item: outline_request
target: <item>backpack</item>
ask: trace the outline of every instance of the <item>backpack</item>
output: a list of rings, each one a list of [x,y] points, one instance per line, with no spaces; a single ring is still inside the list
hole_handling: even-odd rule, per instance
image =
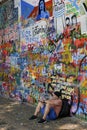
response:
[[[69,101],[69,100],[65,98],[63,99],[62,100],[62,107],[58,117],[63,117],[70,116],[71,103],[70,105],[68,101]]]

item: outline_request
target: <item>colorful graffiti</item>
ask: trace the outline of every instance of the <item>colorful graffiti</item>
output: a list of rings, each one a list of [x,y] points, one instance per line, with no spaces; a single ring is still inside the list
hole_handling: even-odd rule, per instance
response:
[[[13,3],[9,1],[3,4],[0,9],[0,18],[6,10],[3,11],[3,9],[7,9],[8,2],[9,4],[10,15],[8,11],[7,25],[6,23],[2,29],[2,22],[0,22],[0,50],[1,48],[0,55],[0,95],[8,97],[13,98],[22,102],[26,102],[34,104],[37,104],[40,95],[47,95],[49,91],[52,91],[52,88],[58,91],[62,90],[62,98],[66,98],[70,101],[73,100],[73,106],[72,104],[71,115],[75,114],[82,118],[87,119],[87,82],[87,33],[82,33],[82,26],[83,22],[80,18],[82,13],[80,15],[80,0],[76,1],[67,0],[64,4],[64,8],[67,7],[67,11],[64,12],[65,18],[62,22],[63,26],[63,31],[59,32],[56,32],[55,23],[54,17],[49,17],[49,19],[42,19],[38,21],[28,21],[31,19],[35,18],[37,13],[36,8],[37,10],[37,5],[35,7],[34,4],[35,2],[30,3],[26,3],[26,1],[22,1],[21,6],[21,10],[23,18],[20,19],[23,21],[18,21],[17,16],[19,15],[14,10],[14,1]],[[51,0],[45,1],[46,5],[46,9],[49,7],[47,5],[51,4]],[[50,11],[50,16],[52,16],[52,4],[49,9]],[[12,19],[11,15],[15,17],[12,24]],[[68,11],[72,5],[72,10]],[[27,10],[25,13],[25,6]],[[3,20],[5,24],[5,17]],[[38,5],[39,1],[36,1]],[[15,15],[12,15],[14,11]],[[56,1],[56,5],[57,3],[59,1]]]
[[[0,29],[4,29],[5,28],[9,25],[14,24],[14,21],[15,23],[18,19],[18,8],[14,8],[14,2],[10,0],[6,2],[3,4],[4,5],[0,7],[0,20],[1,18],[0,23]]]

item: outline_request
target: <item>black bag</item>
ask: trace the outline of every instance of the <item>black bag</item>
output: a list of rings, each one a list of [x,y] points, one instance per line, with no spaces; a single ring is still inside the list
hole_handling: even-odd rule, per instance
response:
[[[62,98],[62,107],[58,117],[63,117],[70,116],[70,114],[71,104],[69,104],[68,99],[64,98],[63,100]]]

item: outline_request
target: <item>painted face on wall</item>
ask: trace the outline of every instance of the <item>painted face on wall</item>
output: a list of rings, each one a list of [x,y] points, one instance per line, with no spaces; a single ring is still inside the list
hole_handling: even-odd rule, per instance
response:
[[[66,25],[69,25],[70,21],[69,23],[69,20],[66,20]]]
[[[77,19],[76,15],[73,15],[71,18],[72,22],[72,26],[73,25],[77,23]]]
[[[73,17],[72,22],[74,24],[76,24],[76,17]]]
[[[40,3],[40,10],[43,11],[44,11],[44,2],[42,0]]]
[[[70,19],[68,18],[67,17],[65,21],[66,25],[70,25]]]

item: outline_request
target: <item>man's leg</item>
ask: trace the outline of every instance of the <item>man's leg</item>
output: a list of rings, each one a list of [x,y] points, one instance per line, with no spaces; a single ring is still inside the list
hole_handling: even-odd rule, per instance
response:
[[[46,120],[46,118],[49,113],[52,106],[52,104],[51,106],[48,102],[45,107],[44,115],[43,115],[42,119],[39,120],[38,123],[44,123]]]
[[[43,117],[44,120],[46,120],[46,118],[49,112],[50,112],[50,108],[53,107],[48,103],[47,102],[45,109]]]
[[[37,116],[40,111],[40,110],[44,105],[44,103],[40,102],[39,102],[36,108],[34,115]]]
[[[33,120],[37,118],[37,116],[40,111],[40,110],[44,105],[44,103],[40,102],[39,102],[36,108],[34,115],[32,115],[29,119],[29,120]]]

